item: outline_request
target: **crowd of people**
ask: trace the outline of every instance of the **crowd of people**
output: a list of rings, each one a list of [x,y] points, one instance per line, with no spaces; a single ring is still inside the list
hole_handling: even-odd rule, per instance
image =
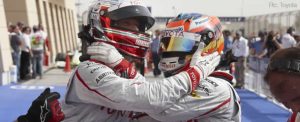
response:
[[[43,31],[45,30],[41,24],[37,25],[34,25],[32,28],[28,26],[26,26],[21,22],[19,22],[15,25],[12,24],[8,26],[9,37],[11,50],[12,54],[13,64],[16,66],[17,70],[17,79],[18,81],[27,80],[32,78],[36,78],[38,75],[40,79],[41,79],[43,75],[43,66],[44,62],[43,58],[45,54],[49,56],[49,52],[48,48],[49,46],[48,42],[47,33]]]
[[[224,36],[224,52],[228,51],[228,50],[232,49],[233,55],[237,57],[237,61],[234,66],[235,66],[235,76],[237,81],[236,88],[244,88],[245,69],[247,65],[247,59],[250,57],[259,59],[266,58],[270,58],[273,53],[280,49],[284,49],[292,47],[300,47],[300,33],[296,33],[296,29],[293,27],[289,27],[284,35],[272,30],[273,31],[266,32],[268,31],[259,31],[257,35],[253,35],[245,37],[243,37],[244,34],[240,31],[232,32],[228,30],[224,30],[223,32]]]

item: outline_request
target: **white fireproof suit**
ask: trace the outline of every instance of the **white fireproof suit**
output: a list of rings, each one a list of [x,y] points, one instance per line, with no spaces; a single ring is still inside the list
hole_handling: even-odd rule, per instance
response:
[[[220,78],[209,77],[205,80],[202,80],[200,84],[196,89],[196,96],[191,96],[188,92],[190,88],[189,83],[186,81],[190,80],[187,73],[183,72],[168,78],[162,79],[159,81],[147,81],[143,76],[138,73],[134,79],[127,79],[117,76],[112,69],[102,64],[90,61],[85,61],[80,64],[74,72],[69,81],[66,95],[62,105],[63,112],[65,113],[65,121],[68,122],[80,121],[87,122],[114,122],[118,121],[122,122],[131,121],[144,121],[148,120],[153,121],[150,117],[160,121],[194,121],[201,120],[201,122],[240,122],[240,114],[239,97],[228,82]],[[146,112],[149,116],[138,115],[134,112]]]
[[[294,112],[290,117],[287,122],[300,122],[300,113],[298,112]]]

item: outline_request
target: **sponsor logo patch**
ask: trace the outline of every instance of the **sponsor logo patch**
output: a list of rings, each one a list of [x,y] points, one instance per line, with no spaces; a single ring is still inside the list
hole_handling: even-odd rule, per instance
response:
[[[207,79],[205,79],[208,83],[212,84],[214,87],[218,87],[219,85],[215,82],[211,80]]]
[[[89,68],[93,66],[92,65],[95,63],[93,62],[87,62],[85,68]]]
[[[103,106],[99,109],[102,111],[107,113],[105,114],[111,115],[115,115],[121,117],[127,117],[133,119],[134,119],[134,112],[125,111],[117,110],[109,108],[103,107]]]
[[[207,86],[202,85],[198,85],[200,86],[196,88],[200,88],[198,89],[201,90],[205,92],[209,97],[211,92],[209,89],[208,87],[207,89]]]
[[[92,74],[96,71],[100,69],[103,69],[107,67],[104,66],[98,66],[96,67],[92,69],[91,69],[90,73]]]
[[[104,73],[103,73],[96,78],[96,82],[97,84],[105,77],[112,74],[116,74],[113,72],[106,72]]]
[[[164,30],[162,36],[165,37],[169,37],[174,36],[179,37],[183,37],[183,27],[180,27],[172,29]]]

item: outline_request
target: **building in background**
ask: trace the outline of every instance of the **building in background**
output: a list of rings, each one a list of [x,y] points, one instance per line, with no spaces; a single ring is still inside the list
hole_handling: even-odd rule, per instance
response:
[[[44,27],[44,31],[48,34],[48,38],[50,43],[50,63],[53,63],[57,53],[65,53],[68,51],[73,51],[78,48],[79,39],[77,38],[78,28],[78,24],[76,15],[75,4],[75,0],[0,0],[0,32],[1,36],[0,51],[0,86],[9,83],[10,79],[10,68],[12,65],[11,53],[7,29],[7,25],[11,24],[15,24],[20,21],[27,25],[31,27],[34,25],[42,24]]]
[[[247,17],[247,18],[244,24],[245,25],[246,33],[250,34],[253,33],[257,34],[260,30],[269,31],[274,30],[279,33],[282,34],[286,33],[287,28],[288,28],[291,26],[297,29],[295,30],[298,31],[300,30],[300,10],[295,10],[293,11],[284,12],[272,13],[268,14],[251,16]]]

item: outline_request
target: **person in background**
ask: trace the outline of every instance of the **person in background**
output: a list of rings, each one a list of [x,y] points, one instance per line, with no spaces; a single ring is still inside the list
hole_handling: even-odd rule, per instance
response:
[[[22,32],[24,25],[24,23],[22,22],[17,22],[16,26],[17,25],[19,29],[18,35],[19,34],[21,37],[23,33]]]
[[[294,37],[296,41],[297,42],[296,47],[300,47],[300,33],[295,33]]]
[[[11,37],[11,33],[13,33],[13,27],[16,25],[10,24],[9,23],[8,27],[9,39]]]
[[[279,50],[272,55],[270,61],[268,65],[267,72],[264,78],[267,83],[270,87],[271,92],[278,101],[282,103],[288,108],[292,110],[293,112],[292,116],[289,118],[288,122],[300,122],[300,68],[300,48],[296,47],[291,47],[293,48],[288,48]]]
[[[22,49],[21,55],[20,72],[20,78],[21,80],[25,80],[30,78],[29,73],[30,75],[30,69],[31,71],[30,67],[31,63],[30,61],[31,61],[30,59],[32,54],[31,49],[31,43],[30,45],[31,39],[31,28],[29,26],[25,26],[22,30],[22,38],[23,36],[22,40],[22,44],[21,51]]]
[[[154,38],[152,40],[151,47],[152,59],[154,66],[154,68],[153,73],[155,77],[160,75],[161,73],[161,72],[158,66],[160,59],[159,53],[160,41],[160,30],[155,30],[154,34]]]
[[[270,31],[267,36],[267,38],[263,45],[263,50],[257,57],[260,59],[264,57],[270,58],[273,53],[279,49],[282,49],[282,46],[278,37],[278,33],[273,32],[275,31]]]
[[[248,40],[243,37],[242,38],[242,33],[241,31],[237,31],[236,34],[232,47],[232,49],[233,55],[237,58],[237,62],[235,64],[235,75],[237,82],[235,87],[238,88],[242,88],[244,87],[245,73],[246,63],[246,59],[249,53]]]
[[[20,64],[21,48],[22,42],[22,38],[18,33],[20,32],[19,27],[15,25],[11,25],[10,28],[11,26],[12,31],[10,35],[10,45],[12,49],[12,54],[13,64],[16,65],[17,69],[17,80],[19,80],[20,76],[20,70],[19,72]]]
[[[264,33],[266,32],[260,31],[259,30],[258,37],[254,37],[251,42],[250,45],[250,53],[251,55],[256,57],[257,56],[262,53],[263,49],[263,43],[264,43],[266,39],[266,35],[268,34]]]
[[[295,47],[296,46],[296,42],[293,36],[294,36],[295,32],[296,31],[294,27],[290,27],[287,29],[287,33],[283,35],[281,41],[282,45],[282,49],[283,48]]]
[[[231,32],[229,30],[225,30],[223,31],[224,39],[224,50],[223,51],[224,53],[231,49],[232,49],[233,37],[232,39]]]
[[[49,50],[45,50],[44,54],[43,63],[45,66],[48,66],[49,64],[50,48],[50,44],[49,40],[48,35],[44,30],[44,28],[42,24],[39,24],[38,27],[40,31],[40,32],[45,39],[45,48]]]
[[[37,26],[33,26],[33,30],[34,34],[33,34],[31,39],[32,57],[32,69],[33,71],[32,78],[36,78],[37,75],[41,76],[40,77],[40,79],[42,79],[43,73],[43,62],[44,52],[47,52],[48,50],[48,49],[45,45],[46,36],[44,34],[41,29]]]

